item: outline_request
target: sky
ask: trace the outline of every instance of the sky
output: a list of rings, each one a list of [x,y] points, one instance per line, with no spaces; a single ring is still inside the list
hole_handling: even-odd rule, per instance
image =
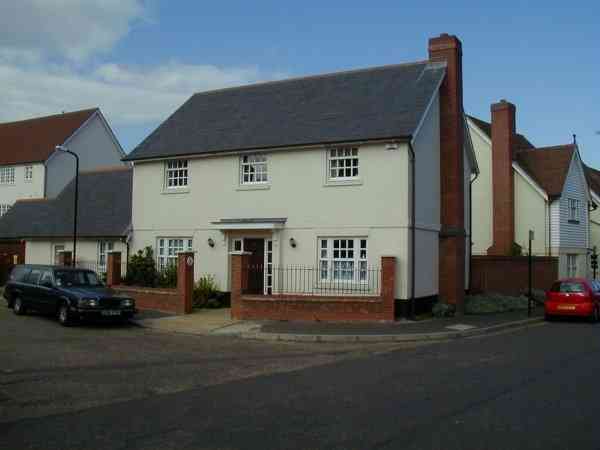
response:
[[[600,169],[600,1],[528,1],[518,2],[428,1],[282,1],[86,0],[3,0],[0,4],[0,122],[99,106],[127,152],[134,148],[194,92],[261,81],[427,59],[427,39],[444,32],[457,35],[463,43],[464,106],[467,113],[489,121],[491,103],[505,98],[517,105],[517,128],[537,146],[571,143],[575,132],[584,161]]]

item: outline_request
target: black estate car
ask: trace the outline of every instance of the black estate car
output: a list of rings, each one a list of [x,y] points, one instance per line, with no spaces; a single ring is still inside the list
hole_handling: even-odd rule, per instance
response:
[[[116,296],[114,291],[103,284],[99,279],[96,273],[90,270],[55,266],[35,265],[18,265],[13,268],[4,291],[4,296],[9,305],[17,315],[25,314],[28,309],[32,309],[42,313],[55,314],[62,325],[67,326],[80,319],[93,318],[104,318],[125,320],[131,318],[136,312],[134,300],[128,297]]]

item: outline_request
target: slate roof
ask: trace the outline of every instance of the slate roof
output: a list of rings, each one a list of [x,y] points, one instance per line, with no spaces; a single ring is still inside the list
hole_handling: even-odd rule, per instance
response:
[[[124,159],[133,160],[305,145],[407,137],[412,135],[445,74],[445,63],[424,62],[386,66],[242,86],[195,94],[176,111]]]
[[[528,174],[547,194],[551,198],[555,198],[561,195],[568,172],[573,153],[577,147],[573,144],[536,148],[526,137],[521,134],[516,134],[513,152],[513,160],[517,162]],[[483,132],[491,139],[491,124],[487,122],[472,116],[468,116],[482,132]]]
[[[99,109],[94,108],[84,110],[43,117],[36,118],[14,122],[0,123],[0,165],[20,164],[24,163],[45,162],[54,151],[56,145],[61,145]]]
[[[78,237],[125,237],[131,224],[132,198],[132,169],[125,167],[101,169],[80,173],[79,182],[79,208]],[[74,180],[55,199],[51,200],[19,200],[0,220],[0,239],[47,238],[71,237],[73,232]]]

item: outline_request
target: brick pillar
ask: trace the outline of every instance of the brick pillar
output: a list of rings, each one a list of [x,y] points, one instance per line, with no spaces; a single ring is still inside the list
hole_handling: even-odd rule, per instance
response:
[[[116,251],[112,251],[107,254],[106,271],[106,281],[108,286],[113,286],[121,284],[121,252]]]
[[[195,260],[193,252],[183,252],[178,254],[177,281],[177,288],[180,299],[177,309],[177,314],[188,314],[192,312],[193,302],[194,272],[194,266]]]
[[[510,256],[515,236],[514,213],[514,173],[512,168],[514,139],[516,128],[516,107],[504,99],[499,102],[491,105],[492,125],[492,177],[493,199],[493,244],[487,251],[488,255]]]
[[[248,272],[247,268],[249,260],[249,253],[240,253],[231,253],[231,317],[235,319],[242,319],[242,310],[240,297],[241,297],[243,290],[247,288],[248,280]]]
[[[389,320],[391,321],[395,320],[395,287],[396,265],[396,258],[392,256],[381,256],[381,294],[384,305],[385,320]]]
[[[59,265],[62,266],[72,266],[72,252],[70,251],[62,251],[60,252],[59,253]]]
[[[446,75],[440,87],[440,157],[441,219],[439,266],[439,296],[442,301],[456,305],[457,311],[461,312],[463,308],[465,285],[465,226],[464,219],[465,197],[464,148],[463,91],[462,68],[462,44],[457,37],[443,34],[429,40],[429,58],[431,62],[446,62]]]

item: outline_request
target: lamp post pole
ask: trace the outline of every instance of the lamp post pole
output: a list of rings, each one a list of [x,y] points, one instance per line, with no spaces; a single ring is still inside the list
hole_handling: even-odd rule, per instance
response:
[[[534,231],[530,229],[529,233],[529,237],[528,260],[528,317],[530,317],[532,313],[532,267],[533,263],[532,258],[532,242],[534,239]]]
[[[73,243],[72,266],[75,267],[76,265],[76,257],[77,235],[78,211],[78,196],[79,162],[79,158],[77,154],[71,151],[65,146],[60,145],[56,146],[56,150],[72,155],[75,159],[76,164],[75,177],[74,209],[73,224]]]

